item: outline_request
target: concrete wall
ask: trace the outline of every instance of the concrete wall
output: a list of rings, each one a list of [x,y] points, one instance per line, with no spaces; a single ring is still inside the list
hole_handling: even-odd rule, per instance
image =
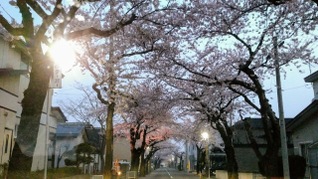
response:
[[[239,175],[239,179],[265,179],[267,178],[261,175],[262,174],[254,173],[248,173],[240,172]],[[228,174],[227,171],[221,170],[217,170],[216,173],[216,179],[224,179],[228,178]]]
[[[317,118],[318,114],[318,110],[316,113],[312,115],[309,119],[307,119],[305,123],[304,123],[299,126],[293,131],[292,138],[294,145],[294,150],[295,154],[301,155],[300,149],[300,145],[303,144],[307,143],[310,144],[316,142],[314,141],[318,141],[318,129],[317,131],[318,126],[318,122]]]

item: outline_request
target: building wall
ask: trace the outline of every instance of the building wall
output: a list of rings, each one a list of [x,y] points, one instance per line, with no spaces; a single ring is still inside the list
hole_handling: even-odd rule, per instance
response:
[[[294,145],[294,153],[301,156],[305,157],[307,161],[307,166],[305,176],[305,178],[310,178],[310,175],[314,175],[313,171],[309,171],[311,170],[311,168],[308,166],[312,164],[310,164],[309,160],[313,160],[308,158],[309,156],[318,159],[317,155],[316,153],[314,157],[308,153],[308,149],[310,145],[318,142],[318,129],[317,131],[318,125],[318,111],[317,111],[304,122],[295,129],[294,130],[292,134],[292,138]],[[314,168],[312,169],[312,170],[316,169]]]
[[[20,79],[20,75],[12,75],[0,74],[0,164],[7,163],[11,154],[15,136],[16,132],[17,124],[19,123],[20,109],[19,98],[20,90],[19,92]],[[21,69],[22,64],[20,54],[16,50],[11,48],[7,42],[0,38],[0,69]],[[10,151],[8,153],[7,147]]]
[[[54,151],[55,153],[55,162],[54,167],[56,168],[58,164],[58,157],[63,155],[66,152],[72,150],[75,146],[85,142],[83,135],[80,135],[76,137],[68,137],[58,138],[57,137]],[[59,163],[59,168],[64,167],[66,166],[64,160],[67,157],[62,157],[62,158]],[[75,154],[75,151],[74,152]]]
[[[293,131],[292,138],[294,145],[294,150],[295,154],[302,155],[301,150],[301,145],[306,144],[311,144],[317,141],[318,141],[318,129],[317,131],[318,125],[318,111],[314,114],[304,123],[299,126]]]
[[[46,125],[46,113],[44,114],[43,112],[41,119],[41,121],[38,133],[37,144],[35,150],[35,154],[33,158],[32,167],[31,171],[42,170],[43,170],[45,166],[46,153],[45,150],[45,144],[48,143],[48,153],[49,159],[53,154],[53,141],[49,138],[47,142],[46,139],[46,130],[47,132]],[[56,132],[56,118],[52,116],[50,116],[48,128],[49,132],[48,135],[57,133]],[[51,168],[51,164],[49,163],[47,164],[48,168]]]
[[[10,74],[0,73],[0,164],[7,163],[11,155],[12,150],[14,145],[16,135],[21,116],[22,109],[21,102],[23,98],[23,93],[27,87],[29,82],[29,78],[28,74]],[[7,70],[11,69],[16,70],[28,70],[28,66],[22,58],[20,53],[15,49],[10,47],[9,43],[0,38],[0,70]],[[32,169],[33,171],[38,169],[42,170],[44,166],[44,153],[45,141],[44,143],[45,135],[45,127],[43,127],[43,120],[46,119],[46,113],[44,112],[42,115],[41,120],[36,147],[35,150],[35,155],[33,160]],[[10,153],[6,152],[6,136],[9,135],[10,149]],[[56,122],[52,122],[54,123],[50,123],[51,127],[51,132],[55,132]],[[43,110],[46,111],[46,101]],[[57,119],[52,118],[53,121]]]

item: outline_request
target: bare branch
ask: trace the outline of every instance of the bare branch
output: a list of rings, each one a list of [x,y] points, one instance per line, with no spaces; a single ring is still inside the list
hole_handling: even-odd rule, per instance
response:
[[[93,27],[88,28],[86,29],[80,30],[73,32],[70,33],[65,35],[65,38],[68,39],[73,39],[88,35],[92,34],[98,36],[104,37],[108,37],[115,33],[125,26],[129,25],[130,24],[137,19],[137,16],[134,14],[132,14],[131,18],[126,21],[122,22],[122,21],[115,27],[109,30],[100,30]]]
[[[0,23],[11,35],[15,36],[19,36],[23,35],[24,31],[23,30],[25,29],[21,28],[15,28],[12,26],[11,25],[0,13]]]

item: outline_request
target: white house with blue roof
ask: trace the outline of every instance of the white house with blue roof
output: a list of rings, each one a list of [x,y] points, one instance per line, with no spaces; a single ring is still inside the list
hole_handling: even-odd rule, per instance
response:
[[[85,123],[79,122],[71,122],[67,123],[61,123],[57,125],[56,135],[55,150],[55,161],[54,159],[55,164],[55,168],[58,168],[66,166],[64,160],[67,158],[74,160],[76,159],[75,156],[75,152],[74,147],[82,143],[87,142],[87,137],[85,129]],[[68,153],[73,152],[73,156]]]

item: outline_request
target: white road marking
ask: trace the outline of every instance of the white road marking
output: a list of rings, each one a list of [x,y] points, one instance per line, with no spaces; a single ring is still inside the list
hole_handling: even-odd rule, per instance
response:
[[[164,170],[167,172],[171,179],[172,178],[173,178],[170,173],[169,173],[167,169]]]

